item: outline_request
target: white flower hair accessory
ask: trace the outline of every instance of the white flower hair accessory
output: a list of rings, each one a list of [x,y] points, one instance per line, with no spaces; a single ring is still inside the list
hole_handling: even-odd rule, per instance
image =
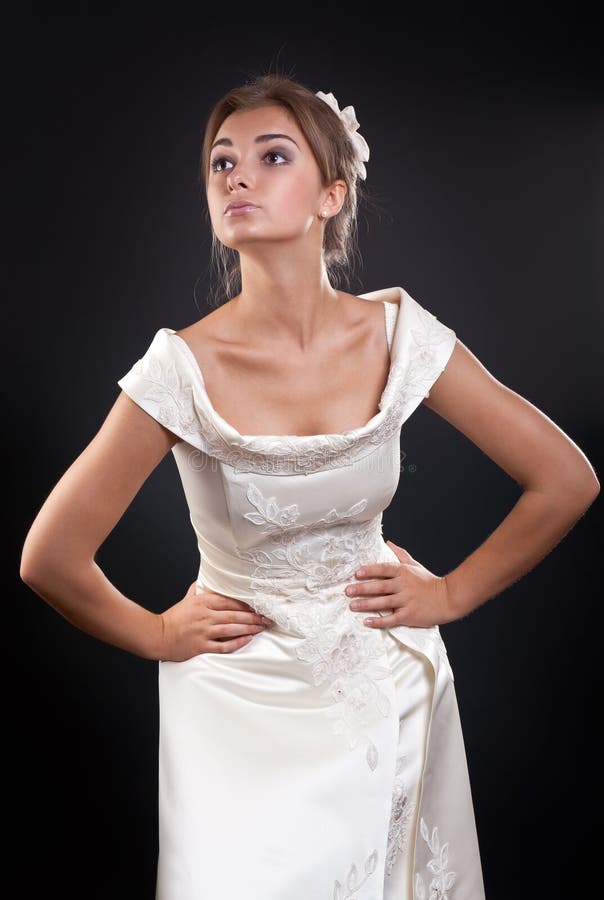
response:
[[[358,174],[364,181],[367,176],[366,168],[364,163],[368,161],[370,154],[369,147],[366,141],[360,133],[358,133],[359,123],[356,118],[354,107],[350,105],[341,110],[335,97],[331,92],[327,94],[321,91],[317,91],[316,95],[328,104],[339,117],[345,126],[352,141],[357,156]]]

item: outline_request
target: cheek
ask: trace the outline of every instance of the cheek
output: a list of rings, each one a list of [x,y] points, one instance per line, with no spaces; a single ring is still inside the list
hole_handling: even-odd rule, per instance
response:
[[[220,218],[218,211],[218,202],[216,198],[212,196],[211,190],[206,190],[206,210],[212,227],[215,227],[218,223]]]
[[[271,199],[271,207],[274,202],[275,210],[278,209],[279,215],[289,218],[307,217],[316,204],[317,187],[307,173],[300,171],[291,172],[282,173],[285,177],[274,179],[272,185],[268,186]]]
[[[208,212],[213,220],[220,218],[225,206],[228,201],[228,197],[226,197],[224,192],[221,192],[214,187],[209,186],[206,190]]]

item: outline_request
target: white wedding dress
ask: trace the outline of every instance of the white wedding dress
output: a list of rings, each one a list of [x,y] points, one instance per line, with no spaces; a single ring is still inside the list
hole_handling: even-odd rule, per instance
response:
[[[391,365],[378,412],[365,425],[340,434],[243,436],[214,410],[206,391],[200,364],[183,338],[169,327],[159,328],[145,353],[117,383],[144,410],[181,438],[173,447],[200,553],[198,586],[242,600],[276,622],[233,653],[204,653],[183,662],[160,661],[159,848],[156,900],[484,900],[484,889],[471,790],[452,672],[438,627],[373,629],[362,624],[367,612],[352,612],[343,588],[354,581],[358,564],[399,560],[382,537],[382,513],[392,500],[400,478],[400,430],[446,366],[456,341],[455,333],[398,286],[359,295],[369,302],[383,302]]]

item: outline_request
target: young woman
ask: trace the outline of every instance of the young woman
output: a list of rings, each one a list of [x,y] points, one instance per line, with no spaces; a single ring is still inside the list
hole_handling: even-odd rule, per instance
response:
[[[160,327],[143,355],[118,382],[122,390],[98,433],[53,489],[30,529],[22,552],[21,578],[78,629],[160,664],[159,853],[156,900],[307,900],[321,897],[480,900],[484,895],[479,846],[453,677],[438,625],[462,618],[532,569],[586,511],[599,491],[598,479],[581,450],[544,414],[493,377],[448,327],[397,285],[356,296],[334,288],[335,274],[352,253],[358,194],[370,153],[351,106],[341,111],[334,97],[274,74],[228,92],[210,114],[201,158],[216,255],[223,265],[226,302],[181,331]],[[461,431],[525,489],[515,506],[485,542],[449,574],[438,576],[382,535],[382,514],[398,489],[400,428],[422,402]],[[185,597],[158,616],[117,591],[94,561],[95,554],[156,466],[171,449],[179,469],[199,547],[200,572]]]

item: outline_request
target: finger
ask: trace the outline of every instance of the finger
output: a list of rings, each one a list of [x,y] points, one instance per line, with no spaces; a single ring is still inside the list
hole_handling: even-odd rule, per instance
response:
[[[375,617],[370,617],[363,620],[364,625],[370,628],[387,628],[402,624],[396,611],[391,614]]]
[[[218,631],[221,638],[230,638],[247,634],[254,635],[266,629],[264,625],[255,623],[251,624],[247,622],[243,623],[231,622],[214,622],[209,624],[208,628],[208,632],[212,639],[216,638]]]
[[[251,606],[243,601],[237,601],[236,598],[228,598],[235,600],[235,602],[243,604],[243,612],[247,613],[247,617],[244,621],[257,622],[261,622],[265,624],[272,625],[276,623],[270,618],[257,611]]]
[[[399,592],[400,586],[394,579],[389,579],[384,581],[376,580],[352,586],[346,592],[348,596],[355,598],[362,598],[384,596],[390,596],[395,593]]]
[[[274,624],[273,620],[259,612],[249,605],[244,603],[243,607],[243,611],[246,616],[244,620],[247,621],[254,622],[258,621],[263,622],[267,624]]]
[[[383,577],[389,578],[395,576],[399,573],[400,565],[396,563],[385,562],[383,563],[377,563],[366,565],[356,570],[355,577],[359,580],[370,578]]]
[[[209,649],[205,652],[227,653],[232,652],[242,646],[244,646],[250,642],[255,635],[245,635],[237,638],[220,641],[208,640],[207,644]]]
[[[256,614],[252,607],[247,603],[237,598],[210,591],[211,592],[206,592],[211,595],[213,599],[210,608],[218,610],[229,610]]]
[[[246,626],[260,624],[272,624],[270,619],[266,619],[262,614],[233,610],[229,608],[224,610],[212,610],[212,624],[236,624],[240,626]]]
[[[268,625],[274,624],[273,620],[257,612],[246,602],[230,596],[210,591],[206,591],[206,595],[212,595],[212,603],[206,601],[206,608],[215,612],[217,611],[228,612],[237,615],[237,621],[248,622],[263,622]],[[239,617],[242,613],[246,616],[243,618]],[[232,620],[232,618],[225,621]]]
[[[381,614],[386,611],[396,610],[402,608],[402,604],[393,602],[393,595],[387,597],[367,598],[361,601],[356,601],[350,604],[351,612],[357,613]],[[358,607],[354,604],[358,602]]]

